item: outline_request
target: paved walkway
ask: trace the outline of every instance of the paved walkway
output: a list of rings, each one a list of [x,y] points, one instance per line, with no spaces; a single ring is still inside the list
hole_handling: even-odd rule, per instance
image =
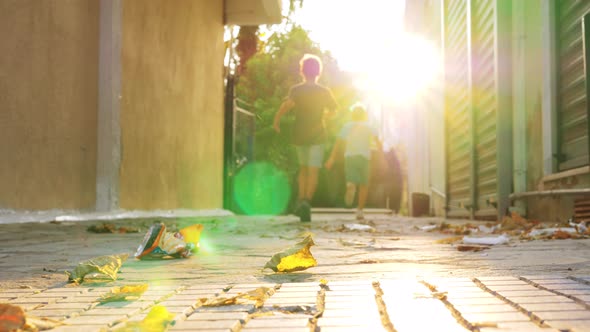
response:
[[[98,304],[99,296],[109,291],[109,287],[59,287],[42,290],[26,289],[5,289],[0,292],[0,301],[20,305],[28,310],[27,314],[60,320],[69,325],[58,327],[52,331],[98,331],[118,328],[127,323],[142,320],[153,305],[160,304],[176,315],[176,323],[169,331],[238,331],[259,332],[282,331],[292,332],[303,331],[341,332],[348,331],[579,331],[590,331],[590,277],[527,276],[523,277],[437,278],[421,280],[398,279],[335,281],[323,286],[318,283],[248,284],[222,285],[181,283],[176,285],[159,285],[153,283],[138,301]],[[270,288],[270,297],[258,308],[253,300],[242,304],[214,307],[199,307],[199,299],[234,295],[263,286]]]
[[[31,315],[56,319],[68,324],[52,331],[93,331],[116,329],[143,318],[153,306],[162,305],[175,315],[176,324],[169,331],[442,331],[590,331],[590,240],[521,241],[513,237],[509,243],[480,252],[459,252],[456,247],[434,242],[449,235],[420,231],[417,227],[442,220],[369,215],[370,232],[347,230],[345,226],[356,223],[350,215],[316,216],[311,224],[303,224],[292,218],[230,218],[198,221],[205,225],[200,252],[191,258],[165,261],[138,261],[131,258],[124,263],[116,281],[108,285],[68,285],[63,271],[73,268],[81,260],[105,254],[133,253],[153,220],[118,221],[119,225],[141,226],[141,232],[125,234],[97,234],[85,232],[88,225],[97,223],[66,222],[37,224],[0,225],[0,301],[22,306]],[[292,245],[311,231],[317,244],[311,250],[319,265],[304,271],[280,274],[261,269],[272,254]],[[136,301],[100,304],[97,300],[113,286],[147,282],[148,290]],[[249,299],[241,304],[216,307],[203,307],[200,299],[235,295],[260,288],[267,287],[268,298],[261,304]],[[180,227],[195,220],[166,221]],[[320,283],[327,279],[327,287]]]

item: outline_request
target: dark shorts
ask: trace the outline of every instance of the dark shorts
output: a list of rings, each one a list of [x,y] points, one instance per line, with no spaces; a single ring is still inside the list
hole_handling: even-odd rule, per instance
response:
[[[345,163],[346,181],[349,183],[359,184],[364,185],[368,184],[369,174],[369,160],[364,156],[357,155],[359,156],[350,156],[345,158]]]

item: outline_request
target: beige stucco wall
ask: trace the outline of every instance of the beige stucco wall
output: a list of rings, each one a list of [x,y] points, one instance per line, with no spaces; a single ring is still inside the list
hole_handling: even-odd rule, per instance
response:
[[[223,130],[223,0],[180,1],[160,0],[123,0],[122,29],[122,60],[121,141],[120,208],[131,209],[216,208],[222,207]]]
[[[96,163],[96,133],[98,66],[98,0],[0,0],[0,37],[2,54],[0,63],[0,208],[23,209],[39,209],[62,208],[88,209],[94,207],[95,199]]]

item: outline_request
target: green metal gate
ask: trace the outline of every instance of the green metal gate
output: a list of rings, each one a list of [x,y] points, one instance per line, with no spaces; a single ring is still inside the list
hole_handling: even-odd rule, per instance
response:
[[[558,56],[557,55],[558,67],[557,111],[558,125],[558,152],[556,156],[559,172],[589,164],[588,113],[586,91],[586,77],[584,65],[584,53],[583,42],[584,36],[581,22],[584,15],[590,11],[590,0],[558,0],[556,9]]]
[[[496,204],[498,187],[497,182],[498,169],[497,164],[497,116],[498,102],[496,65],[497,61],[497,29],[496,0],[445,0],[444,5],[445,104],[446,124],[447,198],[447,217],[492,218],[497,216]]]
[[[475,186],[474,199],[474,216],[480,218],[493,217],[497,215],[497,211],[493,204],[496,200],[497,192],[497,125],[497,97],[495,68],[496,64],[496,50],[495,46],[496,38],[495,1],[489,0],[473,0],[471,8],[472,50],[471,58],[472,68],[472,80],[474,139],[475,154],[474,161]]]
[[[468,208],[471,204],[470,190],[471,182],[470,167],[472,163],[471,158],[471,138],[469,72],[467,64],[469,60],[468,51],[467,18],[468,1],[464,0],[444,0],[444,45],[445,67],[445,104],[446,128],[447,200],[447,217],[469,217],[469,212]]]

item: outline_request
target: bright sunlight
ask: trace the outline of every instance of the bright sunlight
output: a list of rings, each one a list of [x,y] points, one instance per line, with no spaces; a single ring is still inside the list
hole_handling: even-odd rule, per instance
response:
[[[435,47],[422,38],[404,33],[404,18],[405,0],[368,0],[362,1],[322,0],[304,1],[304,5],[294,19],[310,32],[310,37],[321,45],[322,49],[329,50],[337,60],[342,69],[356,74],[356,86],[367,94],[370,99],[378,99],[385,104],[403,104],[409,102],[425,88],[436,76],[440,66],[438,53]]]

